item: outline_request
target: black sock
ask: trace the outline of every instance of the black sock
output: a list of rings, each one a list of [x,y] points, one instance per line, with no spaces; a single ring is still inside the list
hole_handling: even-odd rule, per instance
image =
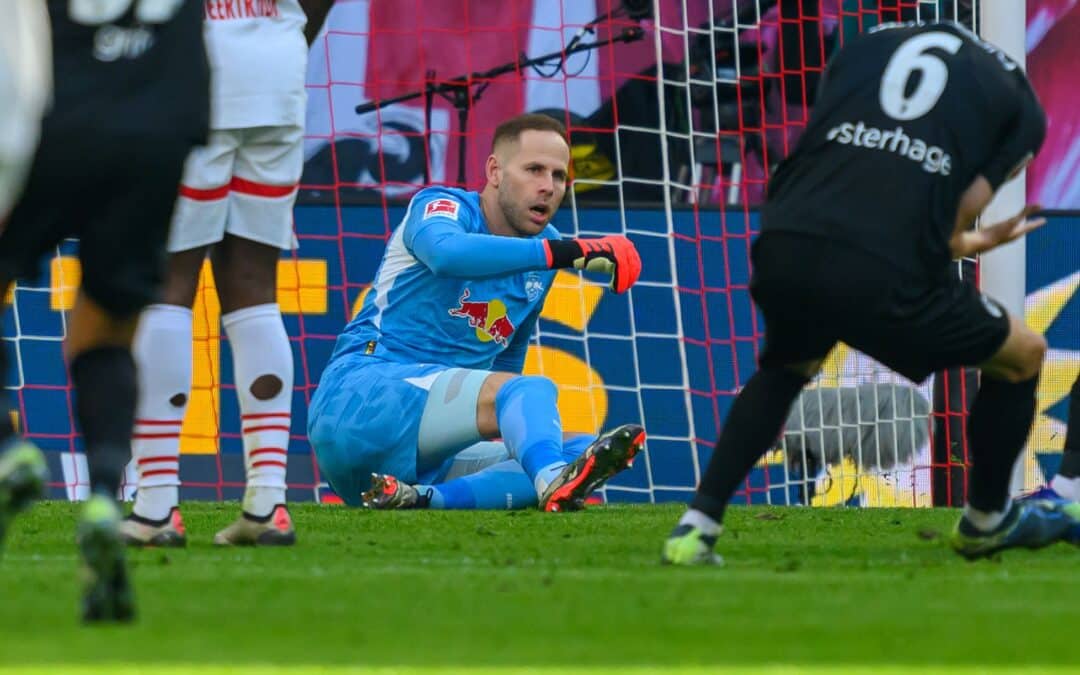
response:
[[[1066,478],[1075,478],[1080,477],[1080,376],[1078,376],[1071,388],[1067,420],[1067,428],[1063,455],[1058,474]]]
[[[726,419],[714,452],[690,507],[701,511],[720,523],[728,503],[753,466],[764,453],[771,448],[778,437],[793,402],[809,380],[802,375],[783,367],[764,367],[752,376],[734,402]]]
[[[122,347],[99,347],[80,354],[71,362],[70,371],[74,392],[77,417],[82,430],[89,468],[90,487],[93,492],[114,497],[121,482],[124,468],[131,456],[131,435],[133,430],[136,399],[136,369],[130,350]]]
[[[1019,383],[1010,383],[984,375],[974,401],[968,424],[968,436],[973,462],[970,477],[968,501],[975,509],[988,512],[1002,510],[1007,502],[1014,463],[1022,450],[1030,432],[1035,413],[1038,376]]]

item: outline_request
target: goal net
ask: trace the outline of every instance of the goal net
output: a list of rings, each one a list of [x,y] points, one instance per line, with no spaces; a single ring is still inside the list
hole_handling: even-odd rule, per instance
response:
[[[306,408],[340,330],[357,310],[407,198],[427,182],[479,188],[494,126],[512,113],[543,112],[564,121],[571,131],[574,182],[555,223],[568,236],[625,233],[636,242],[645,263],[641,281],[625,296],[607,293],[598,277],[559,273],[525,366],[558,382],[564,430],[589,432],[627,422],[642,422],[650,435],[646,454],[604,490],[611,501],[687,500],[694,492],[732,399],[754,370],[763,328],[748,294],[750,241],[759,228],[757,211],[771,168],[790,151],[805,126],[824,63],[844,39],[885,21],[953,17],[975,28],[971,0],[521,0],[447,0],[431,3],[340,0],[310,54],[305,169],[295,222],[300,248],[280,261],[278,294],[297,361],[288,477],[291,500],[331,500],[305,438]],[[967,456],[963,422],[974,381],[971,373],[940,374],[918,387],[842,346],[795,406],[776,448],[756,467],[737,499],[748,503],[898,505],[956,504],[962,497]],[[80,272],[69,242],[47,264],[40,281],[18,286],[4,332],[22,429],[50,452],[55,491],[76,499],[86,493],[86,473],[59,348]],[[205,271],[195,307],[194,388],[182,435],[182,498],[236,498],[244,487],[240,427],[228,342],[219,329],[220,312],[209,271]]]

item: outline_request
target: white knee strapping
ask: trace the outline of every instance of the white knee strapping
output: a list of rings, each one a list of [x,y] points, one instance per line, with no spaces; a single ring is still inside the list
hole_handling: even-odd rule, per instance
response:
[[[454,368],[442,372],[432,384],[420,423],[417,445],[420,464],[430,465],[438,464],[476,442],[483,440],[477,427],[477,404],[483,383],[492,372]]]

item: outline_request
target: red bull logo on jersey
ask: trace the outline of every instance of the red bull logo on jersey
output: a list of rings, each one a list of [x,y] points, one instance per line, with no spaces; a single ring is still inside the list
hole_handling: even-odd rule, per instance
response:
[[[504,303],[497,299],[489,301],[470,301],[470,290],[466,288],[459,300],[458,306],[448,310],[449,315],[467,319],[469,326],[475,328],[477,337],[482,342],[494,341],[501,346],[507,346],[516,328],[507,315]]]

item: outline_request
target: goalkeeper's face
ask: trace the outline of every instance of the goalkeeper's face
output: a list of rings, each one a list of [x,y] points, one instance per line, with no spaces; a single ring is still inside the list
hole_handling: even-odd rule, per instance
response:
[[[518,236],[532,236],[540,233],[555,214],[565,195],[570,157],[569,147],[558,133],[550,131],[528,130],[522,132],[516,142],[509,142],[498,148],[493,156],[497,169],[488,176],[490,181],[496,183],[498,205],[508,227]]]

